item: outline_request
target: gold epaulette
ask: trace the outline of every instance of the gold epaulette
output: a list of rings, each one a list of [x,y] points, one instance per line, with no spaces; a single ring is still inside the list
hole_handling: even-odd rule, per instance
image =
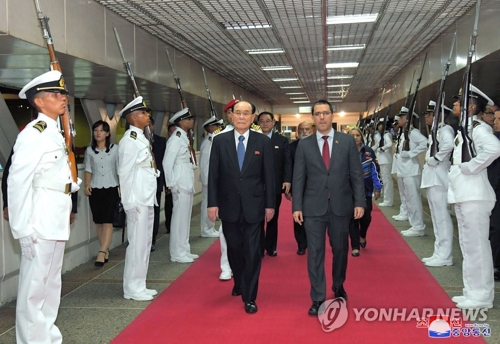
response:
[[[213,133],[215,135],[216,135],[222,131],[223,129],[223,128],[221,125],[220,127],[216,129]]]
[[[260,126],[254,123],[253,122],[250,128],[255,131],[259,131],[261,130]]]
[[[473,128],[475,128],[480,125],[481,125],[481,122],[480,122],[476,120],[474,120],[473,123]]]
[[[38,121],[37,123],[33,125],[33,128],[37,129],[39,132],[43,132],[47,127],[47,126],[46,122],[42,121]]]
[[[132,139],[136,140],[137,138],[137,133],[135,131],[131,131],[130,136]]]

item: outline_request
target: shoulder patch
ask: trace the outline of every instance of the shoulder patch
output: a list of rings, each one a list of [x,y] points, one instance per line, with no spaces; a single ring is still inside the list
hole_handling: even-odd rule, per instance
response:
[[[474,120],[473,123],[473,128],[475,128],[480,125],[481,125],[481,122],[480,122],[476,120]]]
[[[179,131],[177,131],[176,135],[177,137],[181,137],[181,132]]]
[[[133,130],[130,134],[130,137],[135,140],[137,139],[137,133],[134,131]]]
[[[39,132],[43,132],[47,127],[47,126],[46,122],[42,121],[38,121],[37,123],[33,125],[33,128],[37,129]]]

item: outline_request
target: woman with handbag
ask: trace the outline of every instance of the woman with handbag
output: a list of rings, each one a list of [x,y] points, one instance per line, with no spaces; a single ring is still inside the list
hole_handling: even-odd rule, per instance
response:
[[[113,230],[113,222],[115,209],[119,200],[119,192],[118,188],[119,184],[117,171],[118,159],[118,146],[110,143],[110,129],[109,124],[101,120],[93,123],[92,130],[93,131],[91,146],[87,147],[85,154],[85,163],[84,192],[88,196],[94,222],[96,226],[97,237],[100,244],[100,248],[95,261],[95,266],[101,267],[108,261],[109,255],[109,247],[111,242]]]

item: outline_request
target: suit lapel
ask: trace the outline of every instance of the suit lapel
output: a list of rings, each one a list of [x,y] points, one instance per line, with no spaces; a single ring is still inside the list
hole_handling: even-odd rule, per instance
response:
[[[330,164],[329,168],[330,170],[333,164],[333,163],[337,157],[338,153],[339,140],[338,135],[334,135],[332,143],[331,151]]]
[[[241,174],[243,174],[251,162],[251,160],[256,151],[256,144],[255,142],[252,138],[252,131],[250,130],[247,144],[245,154],[243,165],[241,170]],[[261,135],[263,134],[259,134],[257,135]]]
[[[225,136],[227,141],[225,145],[228,155],[236,170],[239,171],[239,167],[236,147],[234,137],[234,130],[232,130],[228,133],[232,133]]]
[[[317,158],[312,159],[312,161],[318,161],[325,171],[327,171],[326,167],[323,161],[322,154],[319,149],[318,141],[317,138],[316,134],[314,134],[309,137],[311,137],[310,142],[310,151],[311,151],[313,155],[317,155]],[[307,138],[303,140],[306,140],[310,138]]]

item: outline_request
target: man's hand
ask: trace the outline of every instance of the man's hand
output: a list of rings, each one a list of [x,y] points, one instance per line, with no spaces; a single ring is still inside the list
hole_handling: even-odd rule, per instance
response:
[[[288,182],[284,182],[282,185],[282,189],[285,189],[285,195],[288,195],[290,191],[291,185],[292,184]]]
[[[269,222],[274,216],[275,210],[272,208],[266,208],[265,211],[265,218],[266,222]]]
[[[467,162],[465,163],[461,163],[459,166],[461,173],[465,175],[472,175],[472,174],[468,167],[468,163]]]
[[[207,213],[209,218],[211,222],[215,222],[218,216],[219,208],[217,207],[208,207],[207,209]]]
[[[374,191],[374,199],[376,200],[380,198],[380,191]]]
[[[441,162],[439,161],[433,157],[432,157],[427,160],[427,165],[430,166],[436,166]]]
[[[171,190],[169,188],[165,187],[165,191],[166,195],[167,195],[171,194]]]
[[[303,216],[302,211],[296,211],[294,212],[293,213],[293,217],[294,221],[300,225],[304,224],[303,223]]]
[[[29,235],[21,238],[19,240],[21,248],[22,254],[25,258],[31,261],[35,256],[36,254],[35,248],[34,244],[37,243],[37,238],[35,234],[36,233],[33,233]]]
[[[3,209],[3,218],[7,221],[9,221],[9,218],[8,207],[7,207]]]
[[[128,210],[125,210],[126,216],[129,221],[133,222],[137,222],[138,220],[138,215],[140,212],[138,208],[136,207],[133,208]]]
[[[69,218],[70,222],[70,225],[73,224],[76,218],[76,213],[71,212],[70,215],[70,220]]]
[[[362,207],[355,207],[354,210],[354,219],[356,220],[362,218],[364,214],[365,209]]]

